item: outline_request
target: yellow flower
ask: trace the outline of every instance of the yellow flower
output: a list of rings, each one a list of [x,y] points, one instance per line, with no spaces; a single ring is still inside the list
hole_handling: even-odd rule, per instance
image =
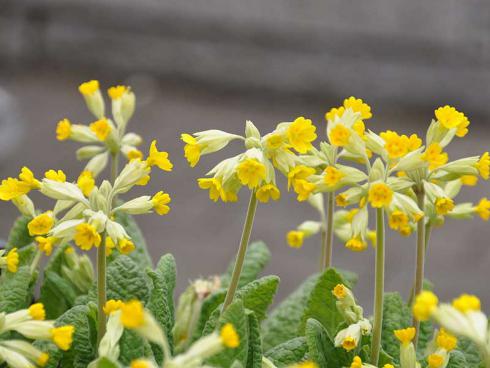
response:
[[[367,247],[367,243],[360,238],[359,237],[355,237],[348,240],[345,245],[346,248],[351,250],[352,251],[359,252],[364,251]]]
[[[236,348],[239,346],[240,340],[239,336],[236,331],[234,327],[231,323],[227,323],[221,328],[220,335],[220,336],[222,343],[225,347],[232,348]]]
[[[168,205],[171,201],[171,199],[168,193],[164,193],[163,191],[158,191],[152,198],[153,207],[157,213],[157,214],[161,215],[165,215],[166,214],[170,211],[170,207]]]
[[[387,206],[391,203],[393,196],[393,191],[387,184],[383,183],[375,183],[370,186],[368,194],[368,200],[374,208],[379,208]]]
[[[444,359],[441,355],[434,353],[435,354],[430,354],[427,359],[428,363],[428,368],[438,368],[442,367],[444,363]]]
[[[299,201],[303,201],[307,200],[312,193],[316,188],[316,185],[307,181],[308,180],[295,180],[293,184],[294,191],[297,193],[297,200]]]
[[[41,353],[37,359],[36,363],[40,366],[43,367],[46,365],[49,360],[49,354],[45,353],[46,352],[41,352]]]
[[[112,253],[114,248],[116,248],[116,244],[114,242],[111,237],[107,236],[105,239],[105,242],[106,256],[110,256]]]
[[[351,108],[354,112],[362,114],[361,115],[361,119],[368,119],[372,117],[371,107],[367,104],[361,99],[358,99],[352,96],[350,97],[345,99],[343,103],[343,105],[346,109]]]
[[[41,186],[40,182],[35,178],[33,173],[29,168],[24,166],[21,170],[20,175],[19,173],[19,178],[22,182],[26,184],[32,189],[39,189]]]
[[[274,134],[270,134],[266,139],[266,145],[267,149],[271,150],[275,150],[283,146],[285,142],[285,137],[281,134],[276,133]]]
[[[332,187],[338,184],[338,183],[344,176],[344,174],[339,170],[333,166],[327,166],[324,172],[324,181],[327,186]]]
[[[407,345],[412,342],[414,338],[416,333],[416,329],[413,327],[407,327],[409,328],[395,330],[394,333],[395,337],[400,341],[402,345]]]
[[[422,145],[422,141],[416,134],[412,134],[408,139],[408,149],[409,151],[413,151],[421,147]]]
[[[382,368],[396,368],[391,364],[386,364],[382,366],[384,367]]]
[[[342,346],[346,351],[350,351],[356,348],[357,346],[356,338],[355,340],[352,336],[347,336],[343,339],[342,344]]]
[[[483,220],[488,221],[490,218],[490,202],[487,198],[483,197],[480,201],[476,207],[475,206],[475,211]]]
[[[111,99],[114,100],[121,98],[126,92],[128,89],[128,87],[120,85],[118,85],[116,86],[110,87],[108,90],[108,94]]]
[[[30,236],[39,235],[43,235],[48,233],[52,228],[54,224],[54,220],[51,212],[46,212],[37,216],[29,222],[27,226]]]
[[[429,145],[429,146],[421,157],[421,159],[429,163],[429,170],[433,170],[447,163],[448,159],[447,153],[443,152],[443,148],[441,147],[439,143],[433,143]]]
[[[489,152],[484,152],[486,153],[482,154],[477,164],[476,163],[476,167],[479,171],[480,175],[483,179],[488,180],[490,177],[490,157]]]
[[[453,210],[455,206],[454,202],[451,198],[447,198],[441,197],[436,199],[435,203],[436,211],[438,215],[445,215]]]
[[[99,89],[99,81],[95,80],[91,80],[81,84],[79,87],[79,91],[82,95],[86,96],[91,95],[98,91]]]
[[[452,129],[456,128],[463,123],[464,119],[464,114],[460,113],[453,107],[446,105],[444,107],[440,107],[435,110],[435,114],[436,118],[441,124],[443,126],[447,129]]]
[[[61,170],[57,170],[57,171],[51,169],[45,172],[45,178],[47,178],[47,179],[59,182],[66,182],[66,177],[65,173]]]
[[[263,203],[267,203],[271,198],[275,201],[277,201],[280,197],[280,192],[278,188],[273,184],[266,184],[262,186],[257,190],[256,195],[258,200]]]
[[[413,231],[411,226],[409,225],[405,226],[404,226],[398,229],[398,231],[400,234],[401,235],[407,237],[411,235],[412,231]]]
[[[111,133],[112,129],[106,118],[102,118],[90,124],[90,130],[94,132],[97,137],[100,141],[105,141],[109,135]]]
[[[334,121],[335,117],[340,117],[344,114],[345,110],[346,109],[342,106],[341,106],[337,108],[335,107],[330,109],[325,115],[325,119],[328,121]]]
[[[197,141],[197,139],[191,135],[183,133],[185,134],[181,134],[181,140],[186,144],[184,147],[184,155],[191,167],[195,167],[200,159],[201,152],[201,148]]]
[[[462,175],[460,179],[463,185],[469,186],[473,186],[477,185],[478,181],[478,177],[475,175]]]
[[[54,328],[51,331],[53,341],[61,350],[66,351],[70,349],[73,339],[73,335],[75,328],[70,325]]]
[[[143,158],[143,154],[140,150],[136,149],[131,149],[127,154],[127,159],[130,161],[135,159],[142,160]]]
[[[347,200],[347,196],[346,195],[341,193],[336,196],[336,205],[340,207],[346,207],[348,204]]]
[[[54,245],[57,240],[57,238],[53,237],[47,237],[37,236],[35,239],[38,244],[38,246],[39,250],[45,254],[46,256],[50,256],[52,252],[53,248]]]
[[[429,291],[423,291],[415,297],[415,301],[412,308],[414,317],[420,321],[424,321],[428,320],[434,310],[437,308],[438,300],[437,296],[433,293]]]
[[[302,165],[298,165],[289,171],[288,175],[288,191],[290,188],[296,180],[304,180],[315,173],[315,169]]]
[[[73,247],[70,246],[66,248],[64,252],[64,253],[68,255],[69,254],[71,254],[75,252],[73,248]]]
[[[301,248],[303,244],[304,238],[304,232],[295,230],[292,230],[287,233],[286,239],[289,246],[293,248]]]
[[[346,146],[348,144],[351,133],[350,130],[340,123],[337,123],[328,133],[328,137],[332,145],[340,147]]]
[[[215,202],[217,202],[220,198],[223,192],[220,180],[216,178],[199,178],[198,180],[198,184],[201,189],[208,189],[209,191],[209,198]]]
[[[46,315],[45,312],[44,305],[41,303],[34,303],[36,304],[32,304],[28,309],[28,312],[32,319],[37,320],[44,320]]]
[[[134,300],[123,304],[121,307],[121,316],[120,320],[124,327],[131,329],[141,327],[144,323],[144,310],[143,306],[141,302],[136,300]]]
[[[6,260],[7,270],[12,273],[13,273],[17,272],[19,263],[19,256],[17,250],[17,248],[12,248],[7,254],[5,258],[6,258]]]
[[[136,184],[136,185],[141,186],[146,186],[150,180],[151,179],[150,175],[146,175],[142,177]]]
[[[238,178],[243,185],[248,185],[249,189],[253,189],[259,185],[261,181],[265,180],[266,176],[266,166],[257,160],[249,158],[241,162],[237,167],[237,174]]]
[[[343,299],[347,294],[347,289],[344,284],[337,284],[332,291],[332,294],[338,299]]]
[[[133,360],[130,365],[130,368],[151,368],[151,367],[150,363],[146,360],[140,359],[136,359],[138,360]]]
[[[298,152],[303,154],[309,151],[312,147],[312,143],[317,137],[316,132],[316,127],[313,125],[311,120],[303,117],[297,117],[295,121],[290,124],[287,130],[287,134],[289,142],[294,149]]]
[[[95,180],[91,172],[87,170],[84,170],[80,175],[77,180],[77,184],[80,189],[85,196],[88,197],[92,191],[95,186]]]
[[[455,308],[461,312],[464,313],[471,311],[479,311],[481,308],[481,303],[479,299],[479,298],[474,295],[464,294],[461,295],[461,296],[453,300],[452,305]]]
[[[352,126],[352,128],[362,139],[365,135],[365,125],[363,121],[362,120],[358,120]]]
[[[163,151],[158,151],[156,144],[157,144],[157,140],[153,140],[150,146],[149,155],[146,161],[149,166],[155,166],[155,165],[164,171],[172,171],[173,165],[168,158],[168,153]]]
[[[449,333],[444,329],[440,328],[442,329],[438,332],[436,339],[436,343],[439,348],[442,348],[449,352],[450,351],[454,349],[457,345],[457,338],[453,335]]]
[[[114,312],[120,310],[124,303],[120,300],[116,300],[112,299],[106,302],[103,308],[104,313],[108,316],[110,315]]]
[[[15,178],[9,178],[2,180],[0,187],[0,199],[6,201],[14,199],[20,196],[28,193],[31,189],[29,185]]]
[[[465,136],[468,132],[468,127],[470,124],[470,122],[468,118],[462,113],[462,122],[458,125],[456,133],[456,137],[457,136],[461,138]]]
[[[390,214],[389,219],[389,226],[394,230],[400,230],[404,228],[408,225],[409,221],[409,217],[404,212],[397,210],[395,210]]]
[[[405,135],[400,135],[396,132],[388,130],[388,131],[380,133],[380,137],[385,141],[385,148],[388,154],[389,158],[394,159],[400,158],[408,153],[410,147],[413,142],[411,143],[410,139]]]
[[[318,368],[318,365],[315,363],[311,361],[306,361],[302,362],[288,367],[290,368]]]
[[[95,227],[87,223],[83,223],[76,226],[76,232],[74,238],[75,244],[83,250],[87,251],[91,249],[93,246],[98,247],[101,242],[101,238],[100,234],[96,231]]]
[[[362,368],[362,361],[360,357],[359,356],[355,356],[351,364],[350,368]]]
[[[71,123],[67,118],[60,120],[57,125],[56,132],[56,136],[57,140],[61,141],[69,139],[71,135]]]
[[[135,246],[133,242],[128,239],[122,239],[118,241],[118,246],[120,253],[126,255],[131,253],[135,250]]]

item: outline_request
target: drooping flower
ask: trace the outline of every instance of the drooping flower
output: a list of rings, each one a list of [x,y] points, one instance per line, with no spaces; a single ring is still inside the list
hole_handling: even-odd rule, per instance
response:
[[[312,147],[312,143],[317,137],[316,132],[316,127],[313,125],[311,120],[303,117],[297,117],[288,127],[287,132],[288,140],[291,145],[297,152],[301,153],[305,153],[309,151]]]
[[[149,153],[148,157],[146,161],[149,166],[155,166],[159,167],[162,171],[172,171],[173,165],[168,158],[168,153],[163,151],[159,151],[156,145],[158,141],[153,140],[150,146]]]
[[[423,291],[416,296],[412,309],[414,317],[421,321],[425,321],[429,319],[432,313],[437,307],[438,303],[438,299],[436,295],[429,291]]]
[[[278,188],[273,184],[266,184],[259,187],[256,193],[257,198],[260,202],[265,203],[269,202],[270,198],[276,201],[280,198],[280,192]]]
[[[53,214],[49,211],[37,216],[29,222],[27,226],[30,236],[40,235],[44,235],[48,233],[52,228],[54,224]]]
[[[153,207],[157,213],[157,214],[161,215],[165,215],[166,214],[170,211],[170,207],[168,205],[171,201],[170,195],[167,193],[162,192],[164,191],[159,191],[154,195],[152,199]]]
[[[374,208],[379,208],[387,206],[390,204],[393,198],[393,190],[385,183],[380,182],[378,183],[374,183],[370,186],[368,194],[368,200]]]
[[[87,223],[82,223],[76,227],[76,231],[74,237],[75,244],[83,250],[87,251],[91,249],[93,246],[98,247],[101,242],[101,237],[95,228],[95,227]]]
[[[474,209],[475,211],[483,220],[488,221],[490,218],[490,200],[489,200],[485,197],[483,198],[482,198],[478,204]]]
[[[266,177],[266,167],[262,163],[255,159],[248,158],[241,162],[237,167],[237,174],[238,178],[243,185],[247,185],[251,189],[256,188]]]

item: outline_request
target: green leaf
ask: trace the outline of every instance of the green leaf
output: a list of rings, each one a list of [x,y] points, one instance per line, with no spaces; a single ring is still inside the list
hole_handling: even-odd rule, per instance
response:
[[[457,350],[454,350],[450,352],[450,357],[447,365],[446,368],[466,368],[470,367],[470,366],[466,360],[466,359],[465,355],[461,352]]]
[[[75,329],[73,337],[73,342],[70,350],[64,353],[61,362],[63,367],[86,368],[89,363],[95,358],[96,352],[96,333],[93,322],[88,315],[89,314],[89,310],[87,306],[76,306],[66,312],[56,320],[56,326],[73,325]]]
[[[261,241],[257,241],[250,244],[248,247],[239,281],[238,287],[241,287],[255,280],[269,262],[271,255],[269,250],[265,243]],[[228,266],[227,272],[223,275],[221,280],[223,288],[228,288],[234,266],[235,260]]]
[[[246,368],[262,368],[262,346],[260,334],[260,326],[257,318],[253,312],[247,310],[246,313],[248,320],[248,334],[249,342]]]
[[[149,297],[149,288],[146,276],[140,266],[135,263],[132,259],[124,255],[120,255],[112,262],[107,266],[107,299],[118,299],[124,301],[135,299],[139,300],[146,304]],[[89,296],[90,300],[95,301],[97,297],[97,287],[95,284],[89,292]]]
[[[353,353],[348,353],[342,348],[336,348],[326,329],[322,325],[320,322],[314,319],[307,319],[305,334],[309,353],[309,357],[318,364],[319,368],[340,367],[349,366],[353,358]]]
[[[34,244],[30,244],[18,249],[19,261],[19,265],[31,265],[32,262],[35,256],[37,250],[37,246]]]
[[[216,367],[229,368],[232,363],[236,360],[240,362],[246,368],[249,341],[248,343],[248,319],[246,315],[242,300],[238,299],[231,303],[218,320],[217,328],[219,329],[227,323],[231,323],[235,327],[240,339],[240,345],[235,349],[227,348],[222,352],[209,359],[208,363],[211,365]]]
[[[71,283],[53,271],[46,271],[40,291],[40,300],[44,305],[46,312],[46,317],[49,319],[54,319],[58,317],[73,306],[77,297],[77,294]]]
[[[268,308],[272,302],[279,283],[279,278],[276,276],[267,276],[257,280],[255,280],[247,284],[237,291],[236,297],[243,300],[244,307],[253,311],[256,315],[259,321],[264,319]]]
[[[400,344],[394,335],[394,330],[410,327],[411,323],[411,315],[408,307],[401,297],[399,293],[386,293],[384,296],[383,313],[382,336],[382,347],[387,353],[395,358],[395,362],[398,363],[399,351]]]
[[[153,266],[151,258],[149,254],[147,245],[142,233],[138,225],[132,216],[118,211],[120,212],[116,212],[115,219],[117,222],[123,226],[135,245],[136,249],[130,253],[129,257],[138,265],[143,269],[145,269],[148,267],[152,268]]]
[[[354,288],[358,281],[358,276],[356,273],[349,271],[337,268],[334,268],[341,276],[345,282],[345,285],[352,289]]]
[[[15,221],[13,225],[9,234],[6,249],[9,250],[16,247],[16,248],[20,249],[30,244],[34,241],[34,237],[30,236],[27,227],[28,223],[32,220],[32,217],[26,216],[19,216]]]
[[[119,341],[120,354],[119,359],[120,362],[127,366],[129,366],[132,360],[138,359],[144,357],[145,353],[145,347],[146,341],[141,337],[134,331],[125,329]]]
[[[49,360],[43,368],[57,368],[60,360],[62,356],[62,351],[58,349],[56,345],[50,341],[44,340],[37,340],[33,342],[33,346],[44,352],[46,352],[49,356]]]
[[[167,336],[172,351],[173,349],[173,338],[172,331],[174,324],[174,316],[173,295],[175,286],[176,274],[176,270],[175,261],[172,255],[168,254],[161,258],[155,271],[148,270],[147,273],[153,285],[147,307],[153,314]],[[163,353],[160,347],[156,345],[152,345],[152,349],[154,353],[157,362],[160,366],[163,361]]]
[[[336,307],[336,300],[332,293],[333,288],[338,284],[345,282],[336,270],[332,269],[328,269],[318,279],[310,295],[304,312],[300,329],[300,332],[304,331],[306,326],[306,322],[309,318],[313,318],[320,322],[331,336],[335,336],[338,326],[343,322],[344,318],[338,311]]]
[[[30,303],[32,296],[33,276],[31,275],[29,266],[22,266],[14,273],[6,272],[2,277],[0,285],[0,311],[3,312],[10,313],[27,307]]]
[[[213,293],[206,298],[203,302],[201,308],[200,316],[192,337],[192,342],[198,340],[203,334],[204,329],[207,322],[212,314],[224,301],[226,294],[226,290],[220,290]]]
[[[301,361],[304,357],[308,350],[308,346],[306,342],[306,337],[301,336],[282,343],[272,348],[265,353],[265,356],[274,363],[277,367],[285,367]]]
[[[97,359],[96,364],[94,368],[120,368],[120,365],[116,362],[114,362],[105,357],[100,357],[102,358]]]
[[[481,361],[479,350],[473,342],[467,338],[463,337],[458,337],[458,344],[457,348],[464,356],[467,363],[465,367],[472,368],[476,368],[480,367]]]
[[[309,297],[320,275],[312,275],[306,280],[291,294],[285,299],[270,313],[268,318],[262,324],[264,350],[268,350],[273,348],[273,347],[293,339],[297,336]]]

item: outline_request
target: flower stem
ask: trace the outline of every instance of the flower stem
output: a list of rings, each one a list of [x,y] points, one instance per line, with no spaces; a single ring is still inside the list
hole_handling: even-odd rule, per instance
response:
[[[375,274],[375,285],[374,308],[374,318],[371,351],[371,364],[377,366],[378,364],[381,342],[381,337],[383,317],[384,282],[385,254],[385,241],[384,218],[384,209],[379,207],[376,211],[376,251]]]
[[[42,251],[38,249],[37,250],[30,266],[30,272],[32,275],[37,268],[42,257]]]
[[[233,300],[235,293],[237,289],[246,253],[251,233],[253,226],[254,218],[257,206],[257,202],[256,195],[254,190],[251,194],[250,200],[248,206],[246,218],[243,229],[239,248],[234,267],[231,279],[224,303],[223,308],[223,312],[230,305]]]
[[[324,230],[322,230],[322,271],[326,269],[331,267],[332,263],[332,256],[333,234],[333,230],[334,204],[334,192],[329,192],[327,196],[327,213],[324,222]]]
[[[106,253],[105,242],[106,236],[104,231],[102,236],[102,240],[100,245],[97,249],[97,284],[98,306],[98,342],[99,344],[106,331],[106,317],[103,308],[106,302]]]
[[[117,152],[113,153],[111,153],[111,182],[113,185],[118,175],[119,163],[119,153]]]
[[[422,290],[423,286],[424,274],[424,270],[426,247],[426,237],[425,232],[426,228],[425,223],[425,216],[417,222],[417,239],[416,262],[415,283],[413,295],[412,300],[415,300],[415,296],[417,296]],[[416,192],[417,196],[417,200],[419,208],[423,211],[424,209],[424,203],[425,193],[423,189],[419,188]],[[415,346],[417,346],[418,331],[420,326],[420,322],[413,317],[413,325],[416,329],[416,335],[414,341]]]

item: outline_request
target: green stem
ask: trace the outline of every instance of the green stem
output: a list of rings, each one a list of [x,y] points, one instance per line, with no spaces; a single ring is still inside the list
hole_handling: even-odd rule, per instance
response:
[[[252,191],[250,199],[248,206],[246,218],[243,229],[240,244],[233,271],[230,283],[223,306],[223,312],[230,305],[233,300],[236,290],[237,290],[240,277],[250,237],[253,226],[254,218],[257,206],[257,201],[255,191]]]
[[[111,153],[112,160],[111,161],[111,182],[113,185],[118,175],[119,163],[119,153],[117,152],[113,153]]]
[[[36,253],[34,257],[30,266],[30,272],[32,275],[37,268],[37,267],[42,257],[42,251],[38,249],[37,249]]]
[[[101,244],[97,249],[97,284],[98,306],[98,342],[99,344],[106,331],[106,317],[103,308],[106,302],[106,253],[105,242],[106,236],[103,232]]]
[[[384,218],[384,212],[383,208],[378,208],[376,211],[376,233],[377,237],[375,271],[375,284],[374,307],[374,319],[372,336],[371,355],[371,363],[377,367],[378,363],[381,344],[381,339],[383,316],[384,283],[385,253],[385,241]]]
[[[426,249],[425,220],[425,216],[417,222],[417,240],[416,261],[415,284],[412,301],[416,299],[414,298],[422,291],[423,285],[424,276],[425,258]],[[418,205],[420,209],[424,210],[424,203],[425,193],[423,189],[419,188],[416,193]],[[415,346],[417,346],[418,332],[420,326],[420,322],[416,319],[414,317],[412,321],[414,327],[416,328],[416,335],[414,341]]]
[[[331,267],[332,263],[332,256],[333,234],[333,228],[334,206],[334,192],[330,192],[327,196],[327,213],[325,219],[326,224],[324,226],[325,230],[325,234],[322,233],[322,271],[326,269]]]

